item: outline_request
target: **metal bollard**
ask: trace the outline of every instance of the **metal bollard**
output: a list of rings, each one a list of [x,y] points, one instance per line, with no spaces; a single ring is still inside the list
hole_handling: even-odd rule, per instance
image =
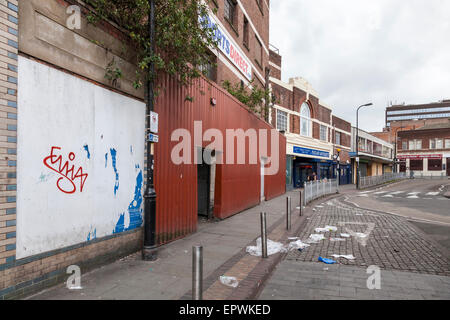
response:
[[[291,229],[291,198],[289,195],[286,199],[286,229],[289,230]]]
[[[267,233],[266,216],[266,212],[261,212],[261,240],[262,254],[262,258],[266,258],[268,257],[267,248]]]
[[[300,189],[299,194],[299,201],[300,199],[299,204],[300,212],[300,216],[302,216],[302,205],[303,207],[302,198],[302,193]]]
[[[199,246],[193,246],[192,273],[192,296],[193,300],[202,300],[202,296],[203,288],[202,284],[203,278],[203,247]]]

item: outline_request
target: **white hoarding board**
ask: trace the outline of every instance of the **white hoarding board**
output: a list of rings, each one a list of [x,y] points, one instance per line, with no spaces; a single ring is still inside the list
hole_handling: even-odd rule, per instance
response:
[[[21,108],[18,122],[17,201],[17,259],[65,247],[136,228],[142,225],[142,201],[145,129],[145,104],[26,58],[19,57],[18,103]]]

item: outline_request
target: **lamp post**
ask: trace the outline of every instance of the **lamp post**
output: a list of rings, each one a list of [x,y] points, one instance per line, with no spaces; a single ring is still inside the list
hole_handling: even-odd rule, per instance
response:
[[[356,137],[356,145],[355,143],[356,151],[356,173],[356,177],[357,189],[359,189],[359,146],[359,111],[362,107],[371,106],[374,104],[372,103],[367,103],[369,104],[362,105],[357,108],[357,112],[356,116],[357,120]]]
[[[147,139],[147,170],[146,189],[144,195],[144,245],[142,253],[143,260],[148,261],[153,261],[157,259],[156,232],[156,192],[154,186],[154,144]],[[150,128],[150,114],[154,109],[154,79],[153,79],[155,67],[153,61],[150,64],[150,75],[147,84],[147,118],[148,128]],[[152,55],[155,51],[155,0],[149,0],[149,5],[150,9],[149,14],[149,37],[150,45],[149,50]],[[147,135],[150,132],[146,132]]]

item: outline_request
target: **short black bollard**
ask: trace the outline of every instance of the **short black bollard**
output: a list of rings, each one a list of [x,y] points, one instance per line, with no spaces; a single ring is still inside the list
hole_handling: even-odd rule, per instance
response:
[[[299,202],[300,216],[302,216],[302,210],[303,206],[302,201],[302,193],[300,189],[299,194],[299,200],[300,200]]]
[[[193,247],[192,271],[192,296],[193,300],[202,300],[203,287],[202,283],[203,279],[203,247],[199,246]]]
[[[266,212],[261,212],[261,242],[262,254],[262,258],[266,258],[268,257],[267,248],[267,233],[266,216]]]
[[[291,228],[291,198],[289,195],[286,199],[286,229],[289,231]]]

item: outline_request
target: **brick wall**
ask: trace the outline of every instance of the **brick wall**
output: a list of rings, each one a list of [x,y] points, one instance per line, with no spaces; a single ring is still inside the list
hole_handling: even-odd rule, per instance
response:
[[[78,265],[83,273],[89,270],[137,251],[142,248],[142,228],[120,234],[99,239],[22,259],[16,260],[16,172],[17,126],[18,110],[17,99],[18,91],[19,17],[19,4],[17,0],[0,0],[0,127],[0,157],[0,289],[0,300],[18,298],[59,283],[69,276],[66,272],[67,267],[71,265]],[[28,4],[28,2],[21,2],[21,4]]]
[[[15,259],[16,235],[16,172],[17,128],[17,78],[18,56],[18,0],[0,0],[0,92],[1,96],[0,101],[0,139],[1,143],[0,152],[0,258],[0,266],[9,263],[13,263]],[[0,275],[0,289],[2,278]]]

